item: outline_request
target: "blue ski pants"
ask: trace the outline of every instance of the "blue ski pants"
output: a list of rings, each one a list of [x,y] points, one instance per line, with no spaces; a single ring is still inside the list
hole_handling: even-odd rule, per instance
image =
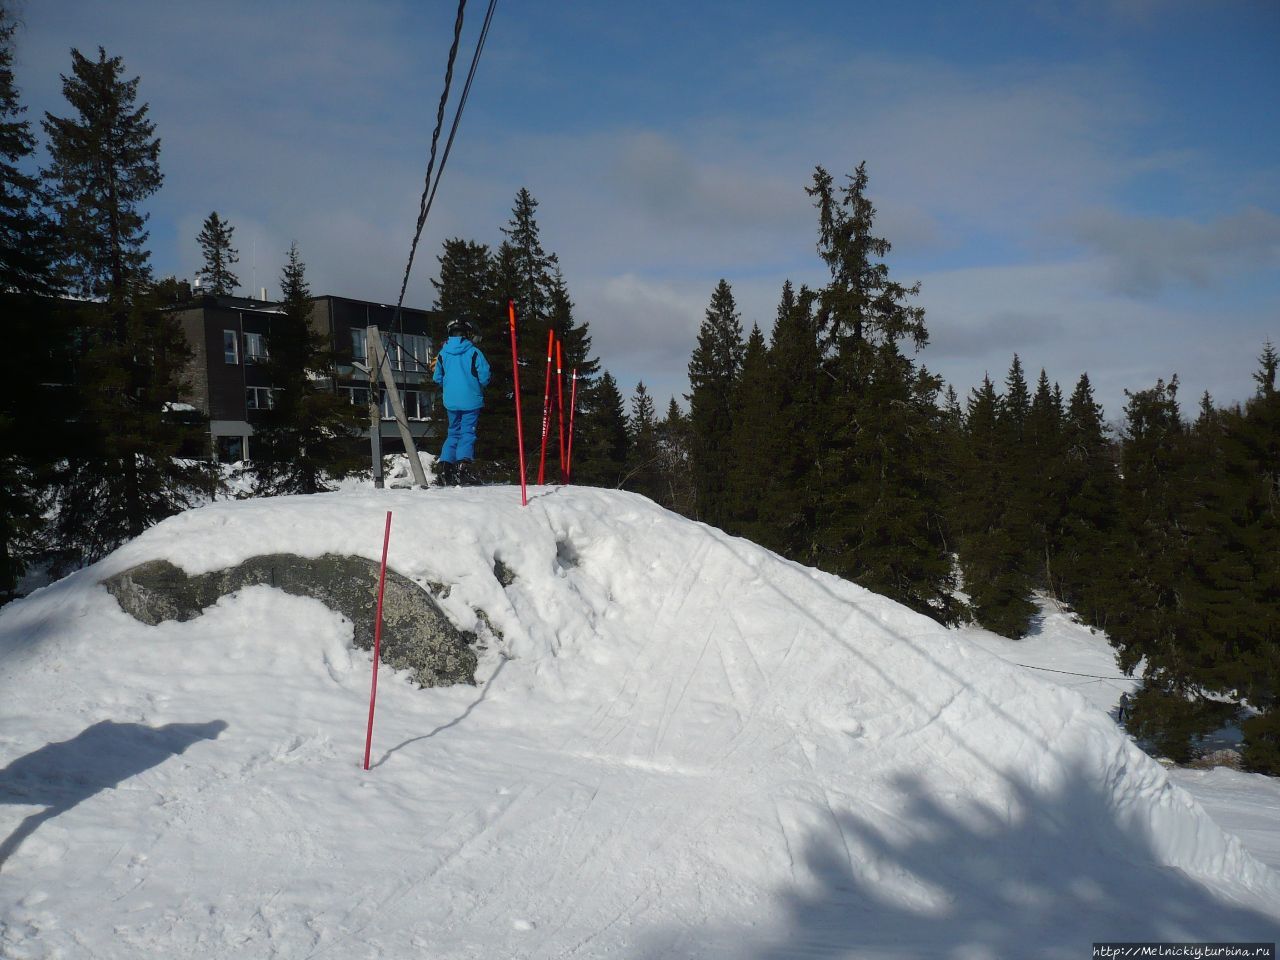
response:
[[[442,447],[439,460],[446,463],[473,460],[476,442],[476,432],[480,411],[481,410],[447,410],[448,420],[448,432]]]

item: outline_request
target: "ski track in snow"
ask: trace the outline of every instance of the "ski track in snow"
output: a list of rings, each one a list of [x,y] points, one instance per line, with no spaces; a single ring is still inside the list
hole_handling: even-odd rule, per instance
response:
[[[1080,957],[1094,940],[1275,940],[1280,932],[1280,879],[1223,833],[1178,782],[1270,856],[1276,796],[1229,772],[1170,777],[1117,731],[1098,686],[1071,690],[1014,662],[1104,674],[1097,646],[1053,619],[1022,646],[973,631],[947,631],[891,602],[615,491],[537,488],[523,511],[516,490],[499,487],[460,491],[350,491],[318,497],[219,503],[168,520],[99,564],[0,612],[0,817],[0,959],[68,958],[501,958]],[[409,577],[452,585],[443,607],[465,629],[485,610],[504,639],[482,656],[477,686],[422,691],[383,668],[371,771],[359,769],[368,699],[369,656],[350,647],[351,626],[319,603],[256,586],[224,599],[193,622],[146,627],[126,616],[97,581],[146,558],[165,557],[193,573],[220,569],[262,552],[349,553],[379,558],[384,510],[395,511],[389,565]],[[506,589],[491,574],[497,557],[517,574]]]

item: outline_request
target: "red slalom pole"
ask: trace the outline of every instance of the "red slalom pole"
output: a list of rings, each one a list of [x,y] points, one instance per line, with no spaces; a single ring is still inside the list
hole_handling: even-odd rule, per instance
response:
[[[527,506],[525,450],[523,443],[522,413],[519,380],[519,367],[516,330],[516,312],[513,300],[509,299],[508,304],[509,323],[513,360],[513,379],[516,414],[516,424],[519,459],[520,480],[522,497],[522,506]]]
[[[541,486],[545,481],[545,466],[547,442],[549,433],[551,384],[552,356],[554,337],[554,330],[548,330],[546,379],[544,394],[544,413],[542,421],[541,448],[540,462],[537,483]]]
[[[363,767],[367,772],[369,765],[376,698],[380,650],[381,626],[389,540],[392,517],[392,513],[388,510],[386,517],[379,584],[375,617],[375,623],[371,693]]]
[[[566,482],[571,481],[572,450],[573,442],[576,405],[576,389],[578,377],[576,368],[573,369],[571,380],[571,392],[569,422],[568,442],[566,458]]]
[[[566,467],[566,454],[563,391],[562,360],[562,341],[556,340],[556,379],[558,399],[558,416],[560,465],[561,477],[562,482],[566,482],[567,478]]]

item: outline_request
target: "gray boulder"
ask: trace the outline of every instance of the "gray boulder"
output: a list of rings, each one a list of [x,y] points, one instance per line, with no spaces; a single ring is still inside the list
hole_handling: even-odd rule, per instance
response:
[[[102,581],[124,610],[143,623],[155,625],[167,620],[186,621],[198,616],[221,597],[250,585],[269,585],[290,594],[318,599],[353,623],[355,646],[372,651],[379,570],[379,564],[364,558],[328,555],[313,560],[288,553],[254,557],[234,567],[193,577],[165,560],[149,561]],[[475,634],[457,629],[447,618],[432,595],[407,578],[388,569],[385,587],[380,660],[396,669],[411,669],[415,682],[424,687],[465,683],[474,685],[476,665]]]

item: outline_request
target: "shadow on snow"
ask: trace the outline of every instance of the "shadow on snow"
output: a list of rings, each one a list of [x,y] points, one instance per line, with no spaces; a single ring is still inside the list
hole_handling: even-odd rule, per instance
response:
[[[48,809],[28,816],[0,845],[0,867],[41,824],[62,814],[105,789],[114,788],[126,780],[160,764],[202,740],[216,739],[228,724],[219,720],[201,724],[175,723],[156,728],[138,724],[103,721],[89,727],[71,740],[51,743],[11,762],[0,773],[0,804],[41,805]]]
[[[763,895],[783,921],[776,930],[667,931],[646,942],[642,957],[718,956],[717,945],[738,944],[723,955],[748,960],[792,960],[799,957],[970,958],[1085,958],[1095,941],[1274,941],[1280,938],[1280,920],[1215,896],[1206,884],[1160,862],[1148,841],[1119,820],[1105,786],[1070,770],[1058,790],[1038,791],[1006,774],[1013,800],[1006,810],[948,796],[916,774],[903,774],[893,783],[901,802],[874,819],[840,808],[796,850],[792,881]]]

